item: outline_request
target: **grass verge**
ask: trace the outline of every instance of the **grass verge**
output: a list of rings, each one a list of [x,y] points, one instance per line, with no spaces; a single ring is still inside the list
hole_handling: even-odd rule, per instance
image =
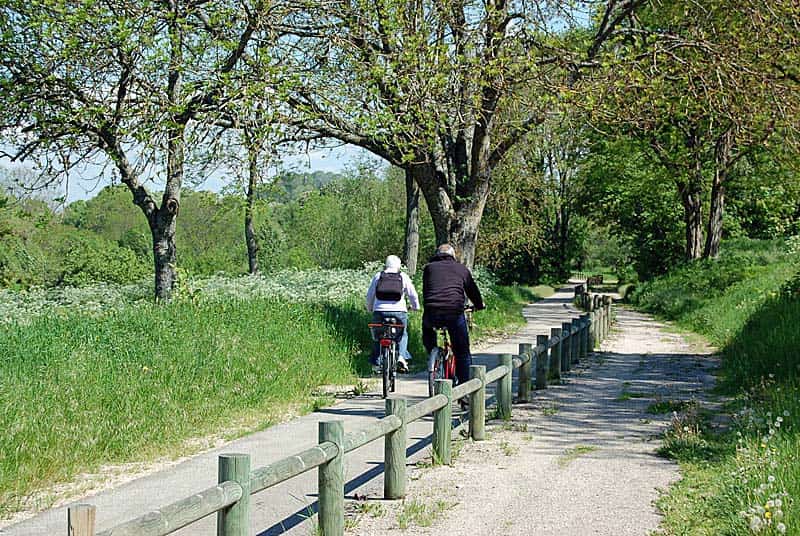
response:
[[[358,376],[368,374],[367,353],[371,341],[366,325],[370,318],[359,299],[335,304],[292,303],[287,300],[227,298],[196,302],[179,300],[163,306],[140,304],[116,307],[98,316],[72,312],[55,316],[37,316],[26,322],[0,325],[0,430],[0,518],[21,510],[48,506],[31,502],[35,492],[68,481],[81,472],[95,472],[100,466],[190,453],[188,440],[211,435],[231,438],[263,428],[289,415],[312,410],[328,401],[312,394],[319,384],[355,384]],[[520,306],[536,297],[523,287],[494,287],[487,311],[479,313],[475,337],[479,339],[523,322]],[[413,354],[423,356],[419,324],[421,315],[412,315],[410,348]]]
[[[634,293],[634,301],[641,307],[704,335],[721,348],[722,360],[719,389],[734,400],[725,411],[731,414],[731,426],[723,432],[714,432],[693,405],[674,415],[660,453],[679,461],[683,477],[658,502],[665,515],[663,527],[667,535],[697,535],[800,534],[800,358],[800,277],[794,276],[800,268],[799,254],[782,241],[743,241],[729,244],[719,260],[698,262],[641,287]]]

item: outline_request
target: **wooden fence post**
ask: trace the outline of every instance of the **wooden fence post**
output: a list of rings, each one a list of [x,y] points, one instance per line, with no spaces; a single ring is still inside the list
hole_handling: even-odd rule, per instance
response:
[[[432,441],[433,447],[433,462],[435,465],[442,464],[449,465],[451,462],[451,452],[452,410],[452,380],[436,380],[434,384],[434,393],[446,396],[447,402],[444,407],[439,409],[434,412],[434,424]]]
[[[560,341],[561,333],[561,328],[551,328],[551,338],[555,338],[558,342],[552,345],[550,352],[549,371],[550,378],[556,380],[560,380],[561,376],[561,349],[562,345]]]
[[[94,536],[95,532],[95,522],[96,510],[95,506],[84,504],[78,504],[68,507],[67,513],[68,536]]]
[[[564,341],[562,342],[561,357],[561,371],[569,371],[571,368],[571,357],[572,345],[574,338],[571,333],[571,322],[564,322],[562,325],[562,334],[564,337]]]
[[[611,329],[612,323],[612,306],[613,300],[611,296],[604,296],[604,300],[606,311],[606,334],[609,334]]]
[[[344,532],[344,453],[343,442],[344,432],[343,421],[339,420],[319,422],[319,443],[330,442],[337,446],[338,453],[334,458],[319,466],[318,473],[319,510],[318,518],[319,528],[324,536],[343,536]]]
[[[597,342],[598,346],[603,342],[604,338],[603,327],[604,329],[604,319],[602,303],[601,296],[596,296],[596,309],[598,317],[597,328]]]
[[[486,367],[483,365],[470,365],[470,379],[478,378],[481,382],[481,387],[477,390],[470,394],[470,401],[469,428],[471,438],[475,441],[480,441],[485,439],[485,386]]]
[[[523,362],[522,363],[519,368],[518,393],[518,402],[527,402],[529,399],[531,380],[532,363],[534,359],[532,351],[532,344],[528,343],[519,343],[519,354]],[[527,361],[524,359],[527,355]]]
[[[581,315],[582,326],[581,335],[581,359],[586,359],[588,355],[590,335],[589,333],[590,327],[590,315],[587,313]]]
[[[509,420],[511,417],[512,393],[513,363],[511,354],[501,354],[498,359],[498,365],[507,367],[508,372],[498,380],[497,399],[498,417],[503,420]]]
[[[235,503],[219,511],[217,518],[217,536],[249,536],[250,516],[250,456],[246,454],[233,453],[220,455],[218,459],[218,482],[234,481],[242,487],[242,497]]]
[[[579,362],[580,357],[582,333],[581,329],[582,327],[582,321],[578,318],[574,318],[571,322],[571,328],[573,333],[572,340],[572,350],[571,355],[572,363],[575,364]]]
[[[406,407],[406,400],[399,398],[387,398],[385,402],[386,415],[395,415],[401,420],[401,427],[385,436],[385,453],[384,499],[399,499],[405,497],[406,491],[406,426],[404,422]]]
[[[545,389],[547,386],[548,362],[548,352],[547,348],[548,340],[548,335],[537,335],[536,342],[537,347],[540,346],[544,346],[544,350],[536,354],[536,370],[535,385],[537,390]]]

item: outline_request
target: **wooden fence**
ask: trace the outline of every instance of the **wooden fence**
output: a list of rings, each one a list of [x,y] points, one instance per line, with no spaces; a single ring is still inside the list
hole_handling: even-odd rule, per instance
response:
[[[385,417],[363,428],[345,433],[342,420],[319,422],[319,441],[317,445],[263,467],[251,470],[249,455],[232,453],[219,455],[218,485],[98,533],[94,531],[96,510],[94,506],[81,504],[69,507],[67,514],[68,536],[164,536],[217,512],[217,536],[249,536],[251,503],[250,496],[317,467],[319,500],[318,527],[325,536],[339,536],[344,534],[344,455],[377,439],[384,438],[384,499],[400,499],[406,496],[406,426],[433,412],[434,422],[432,439],[433,463],[451,464],[451,437],[453,432],[465,429],[474,441],[485,440],[486,386],[496,381],[496,416],[502,419],[511,418],[513,369],[519,368],[518,401],[529,401],[531,388],[542,389],[588,355],[609,334],[612,318],[611,297],[587,294],[581,286],[575,288],[576,300],[587,312],[551,330],[550,335],[538,335],[535,343],[522,343],[516,356],[505,354],[499,356],[498,366],[487,371],[483,364],[470,367],[470,380],[453,387],[450,380],[437,380],[434,396],[408,407],[405,399],[391,398],[386,400]],[[452,425],[452,402],[464,396],[470,396],[469,418],[454,429]]]

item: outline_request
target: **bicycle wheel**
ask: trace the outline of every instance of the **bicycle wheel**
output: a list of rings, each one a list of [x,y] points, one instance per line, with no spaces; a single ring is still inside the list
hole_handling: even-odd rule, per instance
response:
[[[447,354],[443,364],[444,372],[443,377],[446,379],[455,379],[456,365],[456,358],[451,348],[448,348]]]
[[[382,367],[383,390],[382,389],[384,399],[388,396],[390,386],[391,354],[389,347],[382,347],[381,352]]]
[[[391,348],[391,356],[390,381],[390,391],[395,392],[396,385],[397,367],[397,362],[398,348],[396,343],[394,343]]]
[[[436,347],[430,353],[428,367],[428,377],[429,397],[434,395],[434,386],[435,380],[444,378],[444,364],[443,357],[444,351],[442,348]]]

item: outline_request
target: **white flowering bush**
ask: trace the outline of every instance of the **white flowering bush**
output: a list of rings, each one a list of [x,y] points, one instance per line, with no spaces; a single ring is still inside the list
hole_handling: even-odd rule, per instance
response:
[[[383,262],[365,262],[361,270],[346,269],[308,270],[288,269],[273,273],[253,276],[246,275],[235,277],[222,274],[207,277],[191,278],[179,271],[175,299],[199,302],[221,299],[239,299],[264,298],[288,301],[292,303],[342,303],[363,298],[374,274],[383,269]],[[102,283],[81,287],[45,288],[34,288],[20,291],[0,290],[0,323],[19,323],[24,324],[41,315],[58,315],[78,313],[94,316],[127,305],[146,304],[152,302],[152,281],[148,279],[135,284],[121,285]],[[473,273],[485,299],[489,301],[494,294],[495,279],[489,271],[478,268]]]
[[[197,302],[220,299],[234,299],[267,298],[297,303],[342,303],[364,295],[372,276],[381,267],[371,263],[358,270],[286,270],[266,275],[233,277],[222,275],[199,278],[180,277],[175,296],[175,300],[189,300]],[[0,323],[26,323],[39,316],[79,313],[95,316],[125,305],[146,304],[152,302],[152,284],[149,280],[130,285],[98,284],[77,288],[73,287],[55,288],[34,288],[22,291],[0,290]]]

